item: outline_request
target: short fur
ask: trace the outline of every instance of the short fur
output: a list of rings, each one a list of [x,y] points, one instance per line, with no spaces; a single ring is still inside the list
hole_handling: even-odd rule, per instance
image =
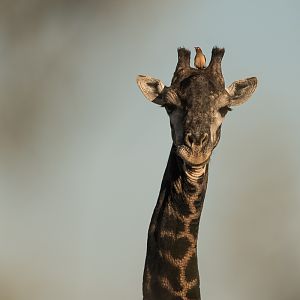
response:
[[[151,101],[163,106],[169,115],[173,142],[167,166],[163,178],[157,203],[153,213],[148,233],[147,252],[143,281],[143,300],[200,300],[199,277],[197,259],[197,240],[200,217],[207,187],[209,159],[220,138],[221,126],[224,118],[231,106],[242,104],[249,98],[256,88],[257,81],[255,77],[235,82],[226,89],[221,68],[221,63],[225,49],[214,47],[210,62],[206,69],[198,69],[190,67],[190,51],[184,48],[178,48],[178,62],[171,82],[171,86],[166,88],[160,80],[148,76],[140,75],[137,79],[138,84],[144,95]]]

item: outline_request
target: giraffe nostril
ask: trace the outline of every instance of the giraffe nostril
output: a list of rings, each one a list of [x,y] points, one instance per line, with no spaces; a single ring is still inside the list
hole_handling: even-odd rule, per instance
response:
[[[202,147],[204,147],[208,142],[208,134],[206,133],[203,134],[197,133],[194,134],[190,132],[185,135],[185,143],[188,147],[192,147],[194,145],[198,145]]]
[[[185,139],[186,145],[190,147],[193,145],[194,141],[194,139],[192,133],[187,133]]]
[[[202,147],[206,145],[208,142],[208,134],[206,133],[204,133],[201,139],[201,145]]]

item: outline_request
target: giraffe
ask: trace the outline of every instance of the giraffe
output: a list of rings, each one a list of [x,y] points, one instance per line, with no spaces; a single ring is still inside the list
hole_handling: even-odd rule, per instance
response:
[[[209,161],[213,150],[217,145],[220,138],[222,122],[226,114],[230,111],[232,106],[237,106],[247,101],[256,89],[257,79],[253,77],[235,81],[226,88],[221,68],[221,63],[225,50],[221,48],[213,47],[209,65],[203,69],[194,68],[190,66],[190,50],[183,48],[178,48],[178,62],[170,86],[165,86],[162,81],[149,76],[141,75],[137,76],[137,83],[142,93],[148,100],[165,108],[170,120],[171,132],[173,141],[169,157],[162,181],[158,199],[151,220],[148,232],[147,249],[143,278],[143,300],[200,300],[200,283],[197,259],[197,242],[199,223],[207,186]]]

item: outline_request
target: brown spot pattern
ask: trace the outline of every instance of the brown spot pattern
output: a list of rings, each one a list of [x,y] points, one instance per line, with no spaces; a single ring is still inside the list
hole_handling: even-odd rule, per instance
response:
[[[186,271],[190,263],[197,262],[196,255],[197,257],[197,235],[192,234],[190,229],[195,221],[199,220],[201,212],[201,210],[197,204],[195,205],[206,186],[206,182],[203,184],[199,184],[199,180],[205,175],[207,166],[206,165],[201,167],[186,168],[185,171],[187,182],[194,187],[194,193],[189,193],[182,190],[181,185],[178,180],[174,182],[174,187],[176,192],[181,190],[182,196],[182,201],[185,201],[188,206],[191,213],[187,216],[181,215],[175,210],[169,209],[168,212],[180,220],[184,225],[184,229],[177,233],[173,231],[162,230],[159,237],[171,239],[175,242],[181,239],[185,239],[189,242],[189,246],[184,254],[181,258],[175,258],[172,254],[170,250],[160,250],[160,254],[164,259],[178,270],[179,276],[179,281],[181,286],[181,290],[175,290],[167,277],[163,276],[159,277],[159,281],[162,287],[168,290],[174,297],[179,297],[183,300],[190,300],[188,293],[194,288],[199,285],[199,278],[191,278],[191,274]]]

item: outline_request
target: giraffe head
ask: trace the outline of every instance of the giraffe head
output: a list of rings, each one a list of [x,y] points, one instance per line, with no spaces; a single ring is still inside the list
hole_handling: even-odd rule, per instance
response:
[[[213,48],[212,53],[211,60],[207,68],[203,69],[195,69],[190,66],[190,51],[183,48],[178,48],[178,63],[169,87],[164,85],[161,80],[149,76],[139,75],[137,78],[137,84],[146,98],[152,102],[164,107],[169,116],[173,142],[176,147],[178,155],[182,158],[184,162],[190,165],[200,165],[206,163],[209,159],[220,138],[221,126],[225,116],[232,106],[237,106],[246,102],[255,90],[257,85],[257,79],[253,77],[236,81],[227,87],[225,85],[221,69],[221,63],[224,53],[224,49],[217,48]]]

